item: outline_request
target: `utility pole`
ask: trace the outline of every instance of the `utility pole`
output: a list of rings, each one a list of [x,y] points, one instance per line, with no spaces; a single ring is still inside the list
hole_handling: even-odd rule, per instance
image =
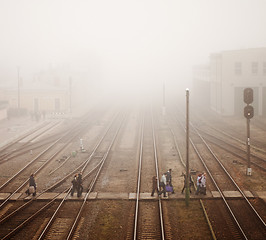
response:
[[[189,206],[190,192],[189,186],[190,182],[189,162],[189,90],[187,87],[186,92],[186,197],[185,195],[186,206]]]

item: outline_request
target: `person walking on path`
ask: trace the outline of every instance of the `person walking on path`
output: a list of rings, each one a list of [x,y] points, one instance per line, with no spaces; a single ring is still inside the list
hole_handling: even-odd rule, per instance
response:
[[[166,194],[166,183],[167,185],[166,180],[166,176],[167,175],[163,174],[160,181],[160,192],[157,194],[160,195],[163,193],[165,198],[166,196],[167,198]]]
[[[206,173],[203,173],[202,175],[200,187],[201,191],[200,192],[205,195],[206,195]]]
[[[77,196],[80,197],[81,196],[83,191],[82,180],[82,175],[83,174],[79,173],[77,179]]]
[[[77,191],[78,187],[77,175],[75,175],[73,181],[72,179],[72,183],[71,196],[73,196],[75,191]]]
[[[165,173],[164,173],[166,177],[166,181],[168,185],[172,188],[172,193],[174,193],[174,191],[172,183],[172,169],[170,169]]]
[[[152,195],[153,197],[156,190],[158,194],[159,192],[159,190],[157,184],[157,178],[158,177],[154,176],[152,178],[152,190],[151,197]]]
[[[202,174],[200,173],[197,177],[197,184],[196,182],[197,186],[197,189],[195,194],[198,195],[200,190],[201,184]]]
[[[36,190],[37,186],[35,180],[33,172],[30,176],[29,181],[29,187],[27,191],[26,192],[27,195],[33,194],[31,195],[36,196]]]
[[[181,192],[183,194],[184,191],[186,187],[186,174],[182,173],[182,175],[184,178],[184,184],[183,188]],[[191,175],[189,175],[189,190],[191,194],[191,188],[192,182]]]

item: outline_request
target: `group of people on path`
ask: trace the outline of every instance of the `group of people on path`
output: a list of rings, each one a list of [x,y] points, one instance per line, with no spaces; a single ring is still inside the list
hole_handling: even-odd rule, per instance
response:
[[[160,180],[159,187],[161,189],[158,189],[157,184],[157,180],[158,180],[156,176],[153,176],[152,181],[152,191],[151,196],[154,196],[155,191],[157,191],[159,197],[162,193],[164,197],[167,197],[165,192],[169,192],[174,193],[174,189],[172,183],[172,169],[169,169],[167,172],[163,173]],[[79,174],[75,174],[74,178],[72,182],[71,196],[73,196],[76,191],[77,193],[77,197],[81,196],[83,191],[82,180],[82,175],[80,172]],[[206,195],[206,173],[200,173],[197,177],[197,189],[195,194],[198,195],[198,194],[202,194]],[[34,174],[31,174],[30,178],[29,179],[29,187],[26,192],[28,196],[31,194],[36,197],[36,190],[37,186],[35,181]],[[186,174],[182,173],[182,175],[184,178],[184,184],[183,188],[181,192],[183,194],[184,191],[186,187],[186,180],[187,182]],[[191,194],[192,179],[190,174],[189,179],[189,190]]]
[[[197,188],[195,194],[198,195],[198,194],[202,194],[206,195],[206,173],[200,173],[199,175],[198,173],[197,180],[197,184],[196,182]],[[187,182],[186,174],[183,173],[182,176],[184,176],[184,184],[183,188],[181,192],[183,194],[184,191],[186,187],[186,180]],[[189,190],[191,194],[192,179],[190,174],[189,179]]]
[[[160,196],[162,193],[164,197],[168,197],[166,196],[166,192],[169,192],[174,193],[174,189],[172,183],[172,169],[169,169],[167,172],[163,173],[160,180],[159,187],[161,189],[158,189],[157,184],[157,180],[158,180],[156,176],[153,176],[152,181],[152,188],[151,197],[152,195],[153,197],[156,190],[159,196]],[[197,177],[197,189],[195,194],[198,195],[198,194],[202,194],[206,195],[206,173],[200,173]],[[183,194],[185,189],[187,185],[187,182],[186,184],[187,179],[186,174],[182,173],[182,175],[184,178],[184,184],[183,188],[181,192]],[[189,175],[189,190],[191,194],[192,179],[191,175]]]
[[[155,176],[154,175],[152,179],[153,187],[152,191],[151,196],[154,196],[155,191],[157,191],[158,195],[160,196],[162,193],[164,197],[168,197],[166,196],[166,192],[170,192],[174,193],[174,191],[172,183],[172,169],[169,169],[168,171],[162,174],[159,185],[160,189],[158,189],[157,184],[157,177]]]
[[[73,181],[72,179],[72,183],[71,196],[73,196],[76,190],[77,193],[77,197],[80,197],[81,196],[83,191],[82,180],[82,175],[80,172],[79,174],[75,174]]]

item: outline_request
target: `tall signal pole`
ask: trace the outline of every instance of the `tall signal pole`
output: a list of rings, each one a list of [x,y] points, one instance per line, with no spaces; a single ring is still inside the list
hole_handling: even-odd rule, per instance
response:
[[[244,91],[244,102],[247,104],[244,109],[244,116],[246,117],[247,121],[247,139],[246,143],[247,149],[247,162],[248,162],[247,166],[247,170],[246,174],[249,176],[251,176],[252,172],[250,158],[250,120],[254,115],[254,110],[252,105],[251,104],[253,101],[253,89],[251,88],[245,88]]]

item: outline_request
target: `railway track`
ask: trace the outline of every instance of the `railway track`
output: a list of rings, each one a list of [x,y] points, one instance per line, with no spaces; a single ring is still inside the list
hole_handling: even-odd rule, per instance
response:
[[[92,132],[99,135],[91,139],[91,132],[83,139],[92,141],[93,145],[86,147],[87,151],[83,153],[79,153],[77,157],[69,156],[54,168],[44,168],[38,176],[47,175],[53,180],[46,184],[41,184],[40,191],[35,198],[27,198],[24,202],[18,201],[14,202],[8,201],[1,210],[0,225],[6,231],[0,231],[0,239],[93,239],[182,239],[186,236],[191,236],[187,231],[199,228],[200,224],[205,225],[200,227],[206,231],[205,239],[217,239],[259,239],[264,233],[265,224],[261,226],[257,219],[258,217],[247,200],[260,215],[265,222],[265,204],[256,198],[245,198],[238,189],[223,172],[217,163],[213,163],[214,159],[204,141],[206,136],[202,134],[202,140],[197,134],[198,128],[194,129],[191,135],[191,145],[195,145],[194,153],[199,153],[198,158],[193,160],[192,168],[195,161],[203,170],[206,164],[205,172],[208,172],[208,188],[221,195],[217,198],[209,196],[191,200],[190,208],[186,208],[183,201],[178,201],[174,195],[164,199],[150,196],[152,176],[160,177],[160,173],[165,172],[169,167],[167,158],[173,155],[173,159],[177,159],[184,163],[182,168],[180,163],[173,173],[182,172],[185,167],[183,157],[185,152],[184,137],[184,128],[179,126],[176,118],[170,119],[167,124],[164,119],[159,121],[160,116],[153,111],[144,113],[113,117],[112,121],[108,118],[109,125],[102,130],[99,124]],[[83,176],[84,193],[82,198],[70,197],[72,176],[77,172],[81,172]],[[205,214],[206,222],[200,217],[192,223],[180,212],[184,211],[189,217],[193,208],[197,207],[202,206],[201,213]],[[227,193],[231,191],[240,192],[240,196],[231,198]],[[175,142],[175,147],[171,149],[171,154],[166,147],[171,146],[170,142]],[[252,221],[251,230],[247,229],[249,220]],[[88,120],[83,120],[82,126],[87,124]],[[246,213],[241,213],[241,209],[248,209]],[[61,143],[68,142],[66,137]],[[197,159],[204,159],[204,164]],[[182,198],[180,192],[177,198]],[[142,116],[141,120],[135,120]]]
[[[81,133],[85,131],[89,123],[82,124],[83,118],[81,121],[77,122],[75,126],[67,131],[62,135],[58,137],[56,141],[51,144],[43,151],[30,161],[27,164],[0,186],[0,190],[3,192],[11,192],[11,194],[6,198],[4,202],[1,203],[0,208],[1,208],[13,197],[15,193],[19,192],[20,190],[24,191],[25,187],[28,182],[28,176],[32,173],[38,174],[42,170],[49,164],[56,160],[55,159],[62,151],[68,147],[72,140],[78,137]],[[45,158],[45,154],[48,154]]]
[[[110,125],[105,134],[95,148],[95,149],[91,155],[84,163],[80,171],[84,174],[83,178],[88,184],[84,186],[87,190],[85,194],[84,200],[82,204],[78,203],[71,203],[76,207],[70,207],[74,211],[69,211],[69,204],[67,206],[65,203],[68,196],[71,190],[71,186],[58,193],[52,200],[45,203],[40,212],[32,214],[18,226],[16,228],[12,227],[6,227],[6,229],[14,229],[1,239],[8,239],[19,231],[19,235],[25,235],[24,230],[26,225],[30,223],[34,219],[35,222],[41,222],[40,217],[42,217],[44,211],[53,212],[49,214],[50,216],[48,220],[46,217],[45,223],[46,224],[42,223],[42,231],[39,231],[39,235],[37,239],[61,239],[67,237],[67,239],[70,239],[73,232],[78,221],[80,215],[88,197],[93,188],[96,181],[103,165],[110,151],[112,145],[116,137],[118,129],[114,135],[114,128],[110,134],[115,136],[111,140],[107,133],[111,129]],[[97,166],[92,169],[88,172],[85,171],[89,162],[95,153],[97,148],[99,148],[100,144],[105,145],[105,153],[100,161],[97,157],[98,162]],[[28,210],[33,204],[33,199],[32,199],[19,209],[11,213],[3,219],[1,219],[0,223],[3,224],[7,222],[7,221],[12,223],[12,217],[26,208],[26,206]],[[65,196],[57,206],[56,209],[49,210],[51,205],[54,206],[56,201],[58,203],[57,197],[65,192],[67,193]],[[47,189],[48,191],[62,185],[62,180],[57,183],[51,188]],[[109,146],[106,142],[105,138],[109,139]],[[95,176],[91,176],[94,171],[96,174]],[[44,193],[44,192],[37,196],[37,198]],[[87,182],[87,178],[92,178],[90,179]],[[76,172],[79,169],[75,169]]]
[[[226,152],[228,152],[244,162],[247,162],[246,151],[242,146],[233,145],[230,141],[231,140],[225,141],[224,141],[220,139],[213,135],[203,132],[204,137],[209,143],[214,145],[221,149],[222,149]],[[251,160],[251,165],[255,166],[265,172],[266,170],[266,159],[265,161],[266,154],[263,150],[257,149],[256,152],[250,154]]]
[[[89,184],[88,190],[87,190],[82,203],[73,214],[73,217],[70,217],[68,227],[64,227],[63,231],[62,229],[62,234],[64,239],[72,239],[73,236],[80,220],[87,200],[95,185],[101,171],[104,165],[112,147],[121,127],[123,120],[122,120],[118,127],[117,127],[115,132],[111,138],[111,140],[108,145],[108,147],[99,163],[94,175]],[[53,216],[48,223],[38,239],[46,239],[46,237],[50,235],[48,234],[50,233],[49,228],[53,228],[51,226],[55,220],[55,218],[61,207],[66,199],[67,198],[64,198],[55,212]],[[57,229],[56,225],[54,228]],[[87,189],[87,187],[84,188]]]
[[[194,124],[197,128],[207,132],[220,137],[220,138],[233,139],[246,145],[246,130],[247,132],[246,119],[243,117],[224,117],[224,118],[204,109],[200,108],[201,110],[200,115],[194,105],[191,119],[194,119]],[[266,147],[264,139],[266,126],[264,121],[258,117],[252,119],[250,124],[251,132],[251,138],[252,143],[251,148],[255,149],[261,150],[265,152],[265,147]]]
[[[13,151],[17,151],[19,150],[18,147],[22,149],[28,145],[35,141],[41,136],[45,133],[53,129],[61,123],[61,121],[52,121],[54,122],[49,121],[45,121],[44,123],[35,128],[8,142],[8,144],[6,144],[0,148],[0,154],[1,152],[0,159],[2,159],[2,155],[7,155],[13,152]],[[18,146],[15,145],[18,144]]]
[[[191,124],[195,132],[190,136],[190,142],[198,156],[205,168],[208,175],[219,194],[222,198],[224,204],[231,217],[229,217],[233,220],[235,228],[231,232],[236,239],[253,239],[253,235],[254,236],[259,234],[262,239],[265,232],[265,222],[255,209],[247,198],[245,194],[236,183],[220,161],[216,156],[209,145],[207,143],[193,125]],[[248,214],[244,213],[240,218],[239,215],[239,210],[236,209],[235,204],[231,203],[235,201],[228,200],[229,197],[224,195],[226,191],[237,191],[241,193],[241,196],[245,204],[244,206],[242,202],[242,210],[248,207],[250,212]],[[247,219],[252,218],[253,223],[255,223],[252,228],[248,227],[243,220],[243,217]],[[229,230],[232,229],[230,221],[226,221],[229,222],[228,227]],[[185,130],[184,126],[179,122],[183,129]],[[208,207],[206,207],[207,213],[208,213]],[[217,215],[214,222],[216,222]],[[220,212],[224,213],[224,210]],[[179,120],[175,119],[177,122]]]
[[[135,211],[133,239],[165,239],[163,213],[161,199],[159,198],[155,201],[140,201],[140,192],[149,192],[152,190],[147,188],[147,182],[151,181],[153,176],[156,176],[157,180],[157,187],[159,190],[159,174],[157,152],[157,146],[155,138],[155,133],[153,119],[151,114],[145,122],[145,115],[144,117],[141,130],[141,136],[139,149],[139,155],[138,176],[137,181]]]
[[[34,142],[39,138],[43,135],[43,134],[55,129],[61,122],[47,122],[43,124],[38,128],[33,130],[16,139],[12,141],[0,150],[0,164],[16,158],[21,155],[38,150],[50,143],[51,143],[51,136],[38,142]]]
[[[166,123],[169,130],[170,131],[173,138],[174,144],[178,157],[178,158],[181,163],[183,167],[185,173],[186,165],[185,161],[181,152],[181,147],[178,142],[177,140],[177,136],[175,131],[174,128],[171,127],[170,121],[166,119]],[[210,231],[210,234],[212,239],[216,239],[215,233],[214,233],[212,225],[208,216],[205,209],[205,206],[202,200],[200,199],[199,199],[202,210],[204,214],[204,216],[206,220],[206,222]],[[192,186],[194,189],[195,191],[196,187],[195,180],[194,182],[192,177],[191,179],[192,181]]]

